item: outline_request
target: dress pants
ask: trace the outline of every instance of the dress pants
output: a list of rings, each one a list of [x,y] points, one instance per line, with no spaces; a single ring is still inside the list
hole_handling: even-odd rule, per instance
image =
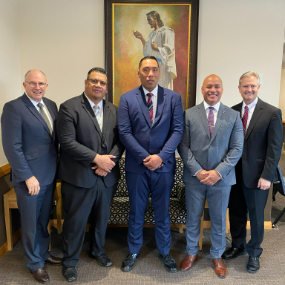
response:
[[[47,228],[49,222],[53,199],[54,193],[54,183],[47,185],[40,185],[40,192],[36,195],[29,195],[25,182],[14,184],[14,188],[17,198],[17,203],[21,218],[21,223],[22,239],[24,251],[24,257],[28,268],[33,272],[44,266],[45,260],[50,257],[49,248],[49,235]]]
[[[131,208],[129,213],[128,236],[129,253],[134,254],[139,254],[143,241],[143,229],[146,207],[148,202],[149,194],[151,192],[151,199],[154,211],[155,225],[155,233],[156,243],[159,253],[163,255],[168,254],[170,250],[171,237],[170,226],[169,204],[171,192],[174,184],[174,173],[168,172],[156,172],[147,169],[143,174],[137,174],[129,172],[126,172],[126,178]]]
[[[220,258],[226,247],[226,215],[231,187],[232,186],[210,186],[202,184],[200,185],[194,185],[189,183],[185,183],[186,204],[187,208],[186,231],[186,238],[187,244],[186,249],[188,255],[197,255],[199,248],[198,244],[200,235],[200,221],[205,205],[205,199],[208,200],[210,219],[211,219],[211,241],[212,245],[210,251],[212,259]]]
[[[261,190],[258,188],[247,188],[243,182],[244,181],[239,181],[239,183],[233,186],[231,191],[229,203],[230,225],[230,230],[232,238],[232,246],[240,249],[246,248],[249,256],[258,257],[262,254],[263,249],[261,248],[261,244],[263,240],[264,232],[264,211],[266,204],[268,198],[269,190]],[[246,233],[247,215],[247,211],[249,212],[249,216],[251,228],[251,239],[246,245]]]
[[[108,220],[110,216],[110,204],[117,188],[117,184],[110,187],[106,187],[101,177],[99,177],[93,187],[89,188],[82,188],[63,181],[62,182],[62,188],[63,207],[66,214],[63,226],[63,255],[64,253],[63,264],[67,267],[75,267],[77,263],[78,263],[84,240],[87,221],[90,214],[91,214],[91,239],[90,250],[93,255],[100,255],[104,253],[105,236],[107,227]]]

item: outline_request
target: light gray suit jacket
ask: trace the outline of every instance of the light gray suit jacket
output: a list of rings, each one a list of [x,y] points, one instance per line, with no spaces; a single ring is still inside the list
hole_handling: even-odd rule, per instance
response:
[[[242,154],[243,144],[243,128],[239,113],[221,103],[218,113],[212,137],[210,135],[206,113],[203,102],[202,103],[189,109],[184,112],[184,131],[182,140],[179,145],[178,150],[184,164],[183,181],[192,184],[201,185],[201,183],[195,174],[202,169],[209,170],[216,170],[223,177],[214,185],[219,186],[229,186],[236,183],[235,172],[235,166]]]

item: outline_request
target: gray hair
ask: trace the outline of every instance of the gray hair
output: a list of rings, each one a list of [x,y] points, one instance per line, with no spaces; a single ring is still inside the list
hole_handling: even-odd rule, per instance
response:
[[[253,76],[257,78],[258,80],[258,86],[260,86],[260,78],[257,72],[253,71],[247,71],[249,72],[244,72],[246,73],[242,74],[239,80],[239,87],[241,84],[241,80],[246,77],[250,77]]]
[[[24,79],[25,77],[25,82],[26,80],[26,78],[28,74],[32,71],[38,71],[44,75],[47,81],[46,75],[40,70],[35,69],[33,70],[28,70],[26,73]]]

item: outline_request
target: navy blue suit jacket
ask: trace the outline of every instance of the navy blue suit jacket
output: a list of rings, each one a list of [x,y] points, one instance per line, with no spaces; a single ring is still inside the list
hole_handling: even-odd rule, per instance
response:
[[[48,109],[53,121],[53,133],[51,135],[47,125],[40,114],[25,93],[20,97],[5,104],[3,110],[1,119],[2,131],[2,141],[4,152],[12,169],[12,180],[14,187],[17,183],[21,183],[34,175],[41,185],[49,185],[54,181],[57,163],[57,149],[56,130],[55,130],[57,115],[57,107],[55,103],[47,98],[43,98],[44,103]]]
[[[126,161],[125,170],[137,174],[143,174],[147,168],[143,165],[143,160],[150,155],[157,154],[164,161],[164,166],[155,170],[157,172],[175,172],[175,151],[182,137],[183,131],[183,112],[181,100],[181,96],[177,93],[171,90],[158,86],[157,109],[153,125],[151,124],[150,117],[142,86],[128,92],[121,96],[118,114],[118,122],[119,136],[120,140],[126,149]]]

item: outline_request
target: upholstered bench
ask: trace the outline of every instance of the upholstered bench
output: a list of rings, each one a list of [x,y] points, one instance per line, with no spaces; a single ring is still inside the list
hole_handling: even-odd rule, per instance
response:
[[[179,232],[183,234],[183,228],[185,228],[187,214],[185,196],[185,188],[184,184],[182,180],[183,168],[183,163],[181,157],[176,157],[176,166],[175,179],[174,186],[172,190],[169,209],[170,215],[171,227],[179,228]],[[108,222],[109,226],[128,226],[128,221],[130,206],[129,199],[126,182],[125,173],[125,160],[123,156],[119,163],[121,175],[121,179],[119,180],[117,190],[113,200],[111,204],[110,211],[110,218]],[[154,214],[153,207],[151,203],[151,195],[150,195],[148,204],[146,208],[145,219],[145,227],[150,226],[154,224]],[[204,211],[201,219],[201,223],[199,244],[200,250],[202,249],[203,229],[206,228],[210,228],[210,221],[204,221]],[[229,230],[229,215],[227,209],[226,226],[226,232],[230,231]],[[208,208],[207,200],[205,204],[205,209]]]
[[[185,227],[186,219],[186,213],[185,194],[184,185],[182,180],[183,168],[183,164],[181,158],[177,157],[176,160],[176,169],[174,186],[171,194],[169,210],[170,214],[171,226],[174,227],[178,227],[180,232],[183,232],[183,227]],[[115,225],[127,226],[128,222],[130,206],[129,199],[126,182],[125,173],[125,158],[123,157],[119,163],[121,175],[121,179],[119,180],[117,190],[111,205],[110,212],[111,212],[109,222],[108,222],[110,226]],[[150,195],[145,215],[145,222],[146,226],[154,224],[154,214],[153,207],[151,203],[151,197]]]

